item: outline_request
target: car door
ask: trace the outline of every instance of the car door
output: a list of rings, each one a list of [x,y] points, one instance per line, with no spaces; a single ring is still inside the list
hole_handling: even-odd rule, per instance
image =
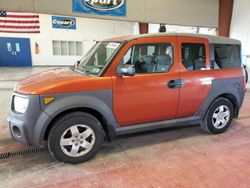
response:
[[[178,62],[180,63],[179,69],[180,73],[180,79],[182,80],[183,84],[180,90],[180,97],[178,109],[177,118],[193,116],[199,109],[210,90],[212,81],[212,77],[210,69],[210,58],[209,43],[207,39],[195,37],[178,37],[178,46],[180,50],[180,54]]]
[[[112,65],[112,70],[113,74],[112,78],[113,82],[113,111],[120,126],[124,126],[149,122],[172,119],[176,117],[179,97],[179,88],[177,83],[179,79],[178,67],[175,63],[178,55],[177,50],[177,44],[176,37],[157,37],[153,38],[140,39],[128,42],[123,48],[118,56]],[[136,72],[134,76],[117,76],[117,68],[119,64],[132,64],[135,66]]]

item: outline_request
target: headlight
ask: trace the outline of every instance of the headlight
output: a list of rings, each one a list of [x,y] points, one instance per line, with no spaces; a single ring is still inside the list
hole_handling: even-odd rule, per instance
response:
[[[28,106],[28,102],[29,102],[28,98],[26,98],[18,96],[14,96],[14,110],[17,112],[21,113],[25,113],[26,110]]]

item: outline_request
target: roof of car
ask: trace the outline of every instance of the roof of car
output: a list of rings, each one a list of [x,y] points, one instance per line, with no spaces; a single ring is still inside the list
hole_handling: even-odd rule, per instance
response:
[[[155,33],[153,34],[146,34],[136,35],[132,35],[117,37],[109,39],[107,40],[118,41],[129,41],[143,38],[154,37],[161,37],[174,36],[191,37],[195,37],[208,39],[209,43],[224,44],[240,44],[242,43],[238,40],[230,38],[218,36],[201,34],[185,33]]]

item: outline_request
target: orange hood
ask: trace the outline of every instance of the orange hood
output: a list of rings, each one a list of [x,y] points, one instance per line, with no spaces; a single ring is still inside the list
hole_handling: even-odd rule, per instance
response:
[[[29,94],[51,94],[56,93],[75,92],[79,92],[89,90],[110,89],[112,83],[110,78],[104,77],[100,77],[90,76],[78,73],[73,71],[68,68],[60,68],[58,69],[50,70],[39,73],[22,80],[16,85],[15,91],[22,93]]]

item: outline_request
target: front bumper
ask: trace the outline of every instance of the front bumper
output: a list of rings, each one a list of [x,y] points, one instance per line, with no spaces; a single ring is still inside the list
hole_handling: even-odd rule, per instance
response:
[[[9,127],[9,130],[11,135],[13,139],[19,142],[25,143],[26,144],[31,145],[29,140],[31,140],[28,137],[27,131],[25,129],[26,126],[23,121],[18,120],[18,119],[12,117],[14,116],[10,115],[9,115],[7,119]]]
[[[50,117],[40,108],[40,99],[39,95],[25,95],[17,93],[14,92],[12,96],[11,109],[10,113],[7,119],[8,124],[10,132],[11,135],[14,140],[24,143],[28,145],[39,146],[43,144],[43,137],[42,133],[43,127],[46,123],[50,121]],[[23,114],[18,113],[14,111],[13,102],[13,97],[16,95],[23,96],[28,98],[29,99],[29,103],[26,112]]]

